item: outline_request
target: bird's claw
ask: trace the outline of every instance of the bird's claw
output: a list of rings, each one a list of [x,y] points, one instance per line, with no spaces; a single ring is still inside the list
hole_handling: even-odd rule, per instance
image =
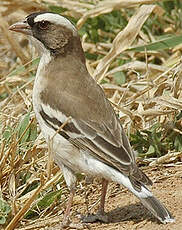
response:
[[[109,222],[109,218],[107,214],[104,212],[99,212],[95,214],[91,214],[83,217],[82,220],[83,223],[92,223],[98,221],[100,221],[104,223],[108,223]]]
[[[80,230],[85,229],[86,225],[81,223],[62,223],[61,226],[60,230],[61,229],[75,229]]]

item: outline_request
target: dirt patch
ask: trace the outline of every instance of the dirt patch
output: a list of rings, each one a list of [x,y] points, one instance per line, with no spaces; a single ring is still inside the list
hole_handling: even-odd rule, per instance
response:
[[[144,207],[133,194],[132,195],[129,191],[122,187],[111,182],[108,189],[106,204],[106,212],[108,213],[110,221],[108,224],[99,223],[89,224],[90,229],[104,230],[107,229],[109,230],[114,229],[125,229],[130,230],[139,229],[146,230],[150,229],[155,230],[181,230],[182,228],[182,165],[173,167],[165,166],[154,168],[145,168],[144,170],[150,177],[154,183],[152,187],[152,190],[156,197],[168,207],[172,214],[175,218],[176,222],[165,225],[159,223]],[[88,200],[90,206],[97,202],[99,196],[100,186],[97,182],[96,184],[89,187],[89,202]],[[85,205],[75,204],[73,208],[72,216],[73,216],[79,213],[86,214]],[[92,212],[96,211],[96,206],[91,210]],[[76,200],[80,200],[78,198],[81,194],[76,196]]]
[[[154,183],[152,187],[152,190],[156,197],[170,210],[176,221],[175,223],[171,223],[164,225],[158,222],[157,219],[150,214],[133,194],[123,187],[114,183],[110,183],[108,188],[105,211],[106,211],[109,217],[109,223],[106,224],[98,222],[88,225],[82,229],[99,230],[163,230],[182,230],[182,165],[168,166],[148,167],[144,167],[143,171],[151,178]],[[93,184],[85,185],[84,186],[82,181],[78,186],[77,193],[74,199],[74,203],[71,214],[71,223],[80,223],[81,216],[85,215],[89,212],[92,213],[96,213],[98,208],[101,189],[100,180],[95,179]],[[40,220],[35,220],[34,224],[23,223],[25,227],[19,226],[19,230],[41,229],[56,230],[61,229],[60,224],[62,220],[66,204],[64,205],[58,205],[51,213],[50,217]],[[65,198],[67,198],[69,193],[65,193]]]

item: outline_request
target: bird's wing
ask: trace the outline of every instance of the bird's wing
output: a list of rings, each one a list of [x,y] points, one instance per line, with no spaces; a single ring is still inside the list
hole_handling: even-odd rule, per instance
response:
[[[58,133],[64,137],[77,147],[81,149],[90,150],[90,153],[96,158],[122,171],[128,171],[130,167],[133,162],[133,158],[128,141],[123,131],[121,126],[117,120],[117,118],[114,118],[116,123],[116,131],[112,130],[110,126],[108,129],[107,122],[102,123],[98,123],[91,121],[79,120],[72,118]],[[40,113],[45,122],[50,126],[56,131],[60,128],[63,123],[59,118],[48,115],[45,110],[45,106],[42,106]],[[116,139],[114,138],[121,138],[120,142]]]
[[[81,82],[77,77],[72,80],[60,81],[56,85],[54,80],[49,85],[41,94],[41,98],[42,104],[40,114],[47,124],[56,130],[58,130],[63,123],[70,117],[72,118],[59,133],[77,147],[83,149],[88,150],[93,157],[122,172],[126,175],[132,175],[133,181],[140,181],[146,184],[150,183],[149,179],[138,169],[135,163],[135,158],[127,137],[110,103],[106,98],[104,93],[100,86],[96,84],[93,78],[89,77],[88,78],[84,77]]]
[[[134,157],[129,142],[117,117],[112,107],[107,99],[106,99],[102,89],[96,83],[91,80],[90,84],[94,84],[94,91],[86,93],[81,91],[74,94],[74,90],[64,91],[64,90],[60,92],[60,100],[58,100],[54,103],[56,96],[54,96],[52,91],[52,99],[48,102],[42,105],[41,114],[44,120],[56,130],[59,128],[68,117],[73,118],[65,126],[60,133],[62,135],[75,145],[81,148],[89,149],[92,155],[96,158],[119,170],[129,172],[131,167],[134,162]]]

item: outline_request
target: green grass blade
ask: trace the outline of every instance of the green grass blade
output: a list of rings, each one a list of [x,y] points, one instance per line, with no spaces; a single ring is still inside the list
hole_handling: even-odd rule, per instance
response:
[[[133,47],[127,50],[130,51],[134,51],[139,52],[147,50],[148,51],[152,51],[168,49],[175,47],[177,45],[181,44],[182,42],[182,35],[177,35],[179,36],[174,36],[163,39],[149,44],[135,47]]]

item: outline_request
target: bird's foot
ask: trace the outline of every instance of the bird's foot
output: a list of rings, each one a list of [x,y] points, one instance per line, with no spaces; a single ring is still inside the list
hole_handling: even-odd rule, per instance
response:
[[[60,226],[61,228],[59,229],[75,229],[79,230],[86,229],[86,224],[82,223],[73,223],[68,220],[67,221],[63,221]]]
[[[70,225],[70,221],[68,217],[66,219],[65,217],[60,225],[61,229],[65,229],[69,227]]]
[[[99,212],[101,211],[97,212],[96,214],[90,214],[82,218],[82,222],[85,223],[92,223],[98,221],[100,221],[104,223],[108,223],[109,222],[109,218],[107,214],[108,213],[103,212]]]

